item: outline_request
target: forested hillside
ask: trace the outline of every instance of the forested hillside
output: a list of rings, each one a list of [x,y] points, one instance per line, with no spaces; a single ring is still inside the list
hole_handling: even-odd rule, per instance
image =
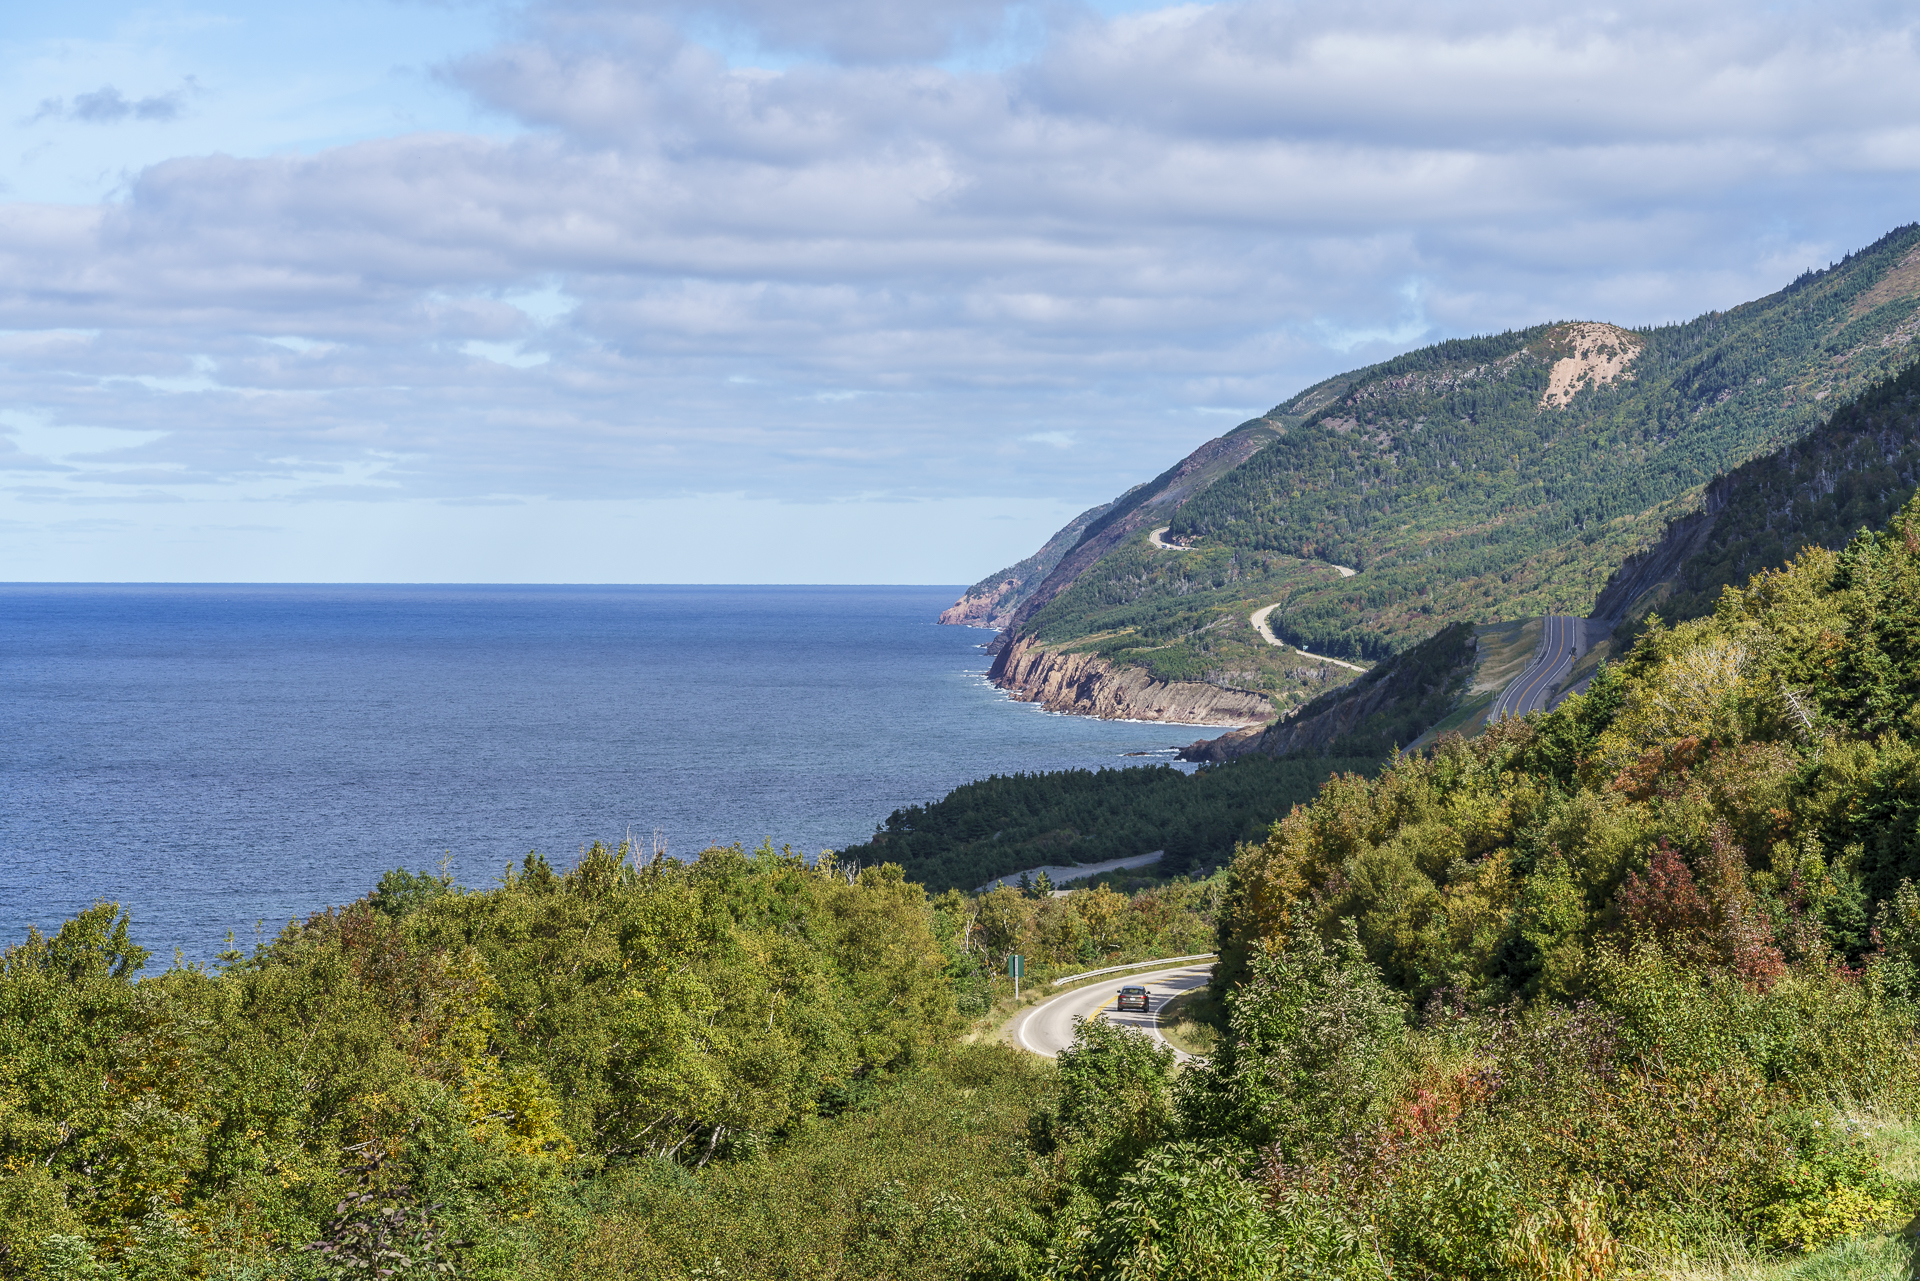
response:
[[[1225,863],[1238,843],[1257,838],[1296,804],[1309,800],[1329,777],[1344,770],[1372,771],[1384,753],[1344,759],[1276,760],[1268,756],[1188,774],[1167,766],[995,776],[964,785],[937,802],[894,810],[869,842],[840,852],[848,860],[895,863],[933,890],[970,889],[1029,867],[1094,863],[1164,850],[1154,874],[1171,878]]]
[[[1723,586],[1742,582],[1758,569],[1781,564],[1809,546],[1839,548],[1862,528],[1881,528],[1920,486],[1920,365],[1915,365],[1835,410],[1830,420],[1802,440],[1744,465],[1710,486],[1704,511],[1677,522],[1643,564],[1629,562],[1610,582],[1599,607],[1632,623],[1656,608],[1669,623],[1711,613]]]
[[[1126,1227],[1089,1217],[1084,1256],[1115,1274],[1153,1249],[1190,1259],[1241,1260],[1247,1275],[1606,1276],[1685,1249],[1807,1250],[1874,1224],[1901,1224],[1920,1204],[1911,1163],[1895,1178],[1885,1161],[1908,1160],[1920,1085],[1920,499],[1886,528],[1726,591],[1711,618],[1646,632],[1626,660],[1555,712],[1398,760],[1376,780],[1341,778],[1234,861],[1220,932],[1230,1032],[1206,1069],[1182,1076],[1159,1120],[1164,1138],[1133,1153],[1113,1184]],[[1857,1276],[1903,1274],[1910,1245],[1889,1241]],[[1160,1081],[1141,1046],[1105,1051],[1142,1082]]]
[[[1710,617],[1645,630],[1627,657],[1556,711],[1396,759],[1375,778],[1345,773],[1236,853],[1224,877],[1149,891],[927,896],[898,870],[722,848],[686,866],[595,849],[564,874],[534,856],[487,891],[394,872],[364,901],[310,918],[251,950],[150,975],[111,904],[6,950],[0,980],[0,1275],[23,1278],[518,1277],[1046,1279],[1571,1278],[1753,1274],[1807,1254],[1810,1271],[1763,1273],[1862,1281],[1909,1272],[1915,1244],[1897,1231],[1920,1207],[1920,499],[1887,526],[1726,591]],[[1195,951],[1217,941],[1217,1044],[1182,1072],[1156,1042],[1095,1020],[1055,1066],[964,1036],[1007,1017],[1006,956],[1027,955],[1036,980],[1122,959]]]
[[[1192,549],[1166,552],[1135,536],[1035,597],[1046,602],[1014,623],[1018,634],[1200,681],[1249,667],[1241,652],[1259,652],[1246,616],[1250,606],[1277,604],[1269,622],[1281,639],[1349,658],[1383,658],[1456,621],[1488,621],[1551,612],[1585,615],[1615,566],[1656,539],[1666,520],[1696,505],[1707,482],[1752,458],[1806,435],[1840,402],[1909,363],[1920,324],[1920,227],[1905,227],[1827,270],[1808,273],[1774,295],[1684,323],[1630,331],[1581,321],[1441,344],[1317,385],[1265,417],[1275,439],[1169,512],[1170,537]]]

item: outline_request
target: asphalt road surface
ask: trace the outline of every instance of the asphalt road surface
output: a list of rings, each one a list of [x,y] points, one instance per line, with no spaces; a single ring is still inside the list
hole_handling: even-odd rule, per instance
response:
[[[1572,667],[1581,638],[1583,620],[1570,617],[1549,615],[1545,617],[1544,643],[1539,657],[1507,685],[1495,701],[1488,718],[1490,724],[1506,717],[1520,717],[1543,709],[1556,684]]]
[[[1286,643],[1277,638],[1272,631],[1269,622],[1269,616],[1278,604],[1266,606],[1253,612],[1249,617],[1250,623],[1269,644],[1283,647]],[[1350,663],[1321,656],[1312,656],[1303,648],[1300,652],[1317,661],[1334,665],[1360,672],[1365,672],[1369,669]]]
[[[1207,984],[1214,963],[1207,962],[1139,974],[1114,976],[1068,992],[1029,1009],[1009,1025],[1016,1043],[1029,1051],[1050,1058],[1070,1047],[1074,1040],[1076,1018],[1103,1016],[1117,1025],[1143,1031],[1175,1051],[1181,1061],[1194,1058],[1170,1045],[1160,1033],[1157,1020],[1161,1005],[1179,995]],[[1120,1012],[1115,1005],[1120,986],[1144,985],[1149,991],[1149,1009],[1144,1013],[1135,1010]]]

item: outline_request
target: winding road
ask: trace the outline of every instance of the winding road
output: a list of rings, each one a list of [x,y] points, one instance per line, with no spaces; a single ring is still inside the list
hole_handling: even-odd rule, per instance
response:
[[[1149,540],[1154,547],[1164,550],[1191,550],[1184,545],[1164,541],[1163,536],[1170,531],[1170,526],[1163,526],[1150,531]]]
[[[1207,984],[1214,964],[1210,961],[1138,974],[1113,976],[1055,997],[1020,1014],[1007,1027],[1017,1045],[1031,1052],[1052,1059],[1075,1042],[1074,1019],[1101,1016],[1120,1026],[1143,1032],[1172,1049],[1181,1062],[1195,1058],[1168,1043],[1158,1030],[1158,1012],[1166,1001]],[[1149,1008],[1146,1012],[1117,1010],[1116,1001],[1120,986],[1141,985],[1149,990]]]
[[[1286,643],[1277,638],[1272,631],[1269,622],[1269,616],[1276,607],[1277,603],[1254,611],[1248,618],[1253,626],[1269,644],[1283,647]],[[1346,668],[1359,672],[1370,670],[1354,664],[1324,656],[1314,656],[1304,649],[1299,651],[1313,660]]]
[[[1545,626],[1541,651],[1534,661],[1507,685],[1496,699],[1488,715],[1489,725],[1507,717],[1523,717],[1532,712],[1543,710],[1558,681],[1570,670],[1584,639],[1584,619],[1549,615],[1544,618]]]

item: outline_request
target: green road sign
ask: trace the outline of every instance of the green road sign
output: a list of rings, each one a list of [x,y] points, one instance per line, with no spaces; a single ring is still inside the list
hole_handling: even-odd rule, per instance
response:
[[[1024,955],[1014,954],[1008,957],[1008,972],[1010,976],[1017,979],[1024,976]]]

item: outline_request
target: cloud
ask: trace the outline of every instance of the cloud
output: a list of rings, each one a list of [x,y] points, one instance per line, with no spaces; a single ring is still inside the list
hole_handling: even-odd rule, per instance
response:
[[[444,73],[520,132],[408,134],[276,157],[183,156],[143,170],[121,200],[97,206],[0,204],[0,403],[30,407],[48,423],[156,434],[70,480],[76,502],[135,485],[275,500],[371,490],[439,503],[689,494],[919,499],[981,493],[1089,504],[1156,472],[1221,426],[1210,406],[1274,404],[1315,379],[1429,340],[1568,316],[1647,324],[1758,296],[1911,218],[1920,153],[1920,67],[1910,18],[1878,7],[1435,5],[1383,0],[1336,7],[1246,0],[1109,17],[1061,8],[1030,57],[970,71],[955,58],[1012,20],[1002,4],[777,6],[741,0],[718,6],[556,3],[529,8],[512,39]],[[713,33],[731,24],[791,58],[749,67]],[[114,93],[100,110],[136,119],[140,105]]]
[[[963,47],[989,39],[1000,30],[1012,5],[1005,0],[919,0],[907,5],[894,0],[812,0],[804,5],[782,0],[556,0],[538,10],[548,32],[590,39],[624,26],[662,22],[748,43],[770,52],[813,55],[841,64],[878,64],[938,60]]]
[[[110,84],[97,90],[76,95],[69,101],[59,98],[44,98],[29,122],[51,119],[100,124],[118,123],[130,119],[145,121],[172,121],[180,116],[187,93],[195,87],[191,77],[182,88],[163,94],[131,100]]]

